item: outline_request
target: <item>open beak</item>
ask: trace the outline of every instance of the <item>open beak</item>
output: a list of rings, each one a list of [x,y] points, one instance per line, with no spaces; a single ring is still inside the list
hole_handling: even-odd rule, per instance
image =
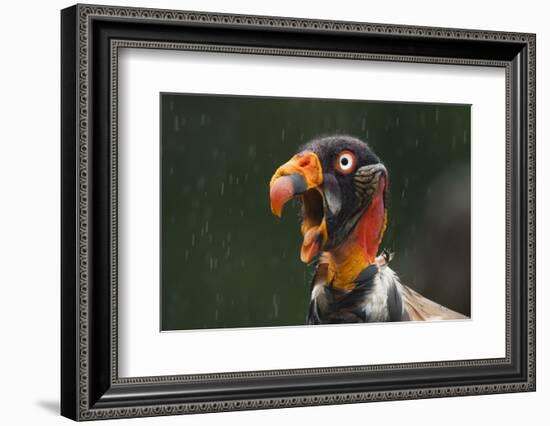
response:
[[[310,263],[319,252],[328,237],[325,213],[325,203],[324,194],[321,188],[323,181],[323,170],[318,156],[314,152],[306,151],[294,156],[286,163],[277,169],[270,182],[270,195],[271,209],[274,215],[280,217],[284,206],[290,199],[300,196],[303,218],[301,228],[303,239],[300,257],[303,262]]]

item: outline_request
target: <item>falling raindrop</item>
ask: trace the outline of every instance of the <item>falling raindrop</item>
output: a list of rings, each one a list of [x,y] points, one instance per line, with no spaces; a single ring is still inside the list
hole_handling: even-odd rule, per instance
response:
[[[418,148],[419,144],[419,143],[418,139],[415,139],[415,147]]]
[[[232,174],[230,174],[228,180],[229,185],[232,185],[233,178]]]
[[[188,261],[189,257],[189,251],[187,248],[184,253],[184,257],[185,261]]]
[[[395,126],[398,127],[399,127],[400,121],[399,117],[396,117]]]
[[[197,189],[200,190],[204,189],[204,188],[206,184],[206,180],[203,175],[197,179]]]
[[[179,124],[179,117],[180,116],[176,115],[174,117],[174,128],[175,132],[179,132],[180,127]]]
[[[281,141],[284,142],[285,140],[285,129],[282,129],[281,134]]]
[[[193,248],[195,245],[195,234],[193,233],[191,237],[191,244]]]
[[[209,226],[209,222],[210,221],[206,220],[205,225],[205,232],[208,233]]]
[[[248,155],[251,159],[255,159],[256,155],[256,146],[253,144],[248,146]]]
[[[235,180],[235,184],[238,185],[239,183],[239,177],[237,176]]]
[[[172,167],[170,167],[169,172],[169,173],[171,177],[174,173],[174,168]]]
[[[278,300],[276,296],[277,295],[273,295],[272,302],[273,303],[274,315],[275,318],[278,318],[279,308],[278,304]]]
[[[220,195],[223,196],[224,194],[224,182],[221,183],[220,191]]]
[[[200,123],[201,126],[204,126],[206,122],[206,118],[205,114],[201,114],[201,118]]]

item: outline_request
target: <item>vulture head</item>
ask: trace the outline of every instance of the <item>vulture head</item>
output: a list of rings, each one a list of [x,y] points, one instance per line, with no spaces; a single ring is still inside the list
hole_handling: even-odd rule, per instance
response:
[[[386,197],[388,181],[387,170],[365,141],[346,135],[336,135],[317,139],[306,144],[289,160],[276,170],[270,181],[270,200],[272,213],[280,217],[284,206],[289,200],[298,197],[301,202],[301,231],[303,236],[300,257],[303,262],[310,263],[322,252],[333,253],[345,253],[345,258],[353,257],[353,253],[357,253],[363,263],[373,263],[375,259],[386,225]]]

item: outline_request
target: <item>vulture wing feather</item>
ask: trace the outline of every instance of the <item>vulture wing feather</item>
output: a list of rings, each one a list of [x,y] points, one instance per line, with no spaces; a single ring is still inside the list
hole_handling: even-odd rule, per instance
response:
[[[411,320],[415,321],[434,320],[468,319],[464,315],[447,308],[423,296],[405,285],[402,285],[402,295],[406,310]]]

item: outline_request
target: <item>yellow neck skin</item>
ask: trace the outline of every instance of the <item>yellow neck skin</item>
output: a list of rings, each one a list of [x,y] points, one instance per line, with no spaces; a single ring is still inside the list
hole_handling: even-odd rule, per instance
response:
[[[378,224],[371,217],[367,211],[367,213],[353,232],[349,241],[331,252],[323,252],[320,262],[328,264],[328,282],[327,284],[344,291],[351,291],[355,286],[355,280],[364,269],[375,262],[377,252],[387,225],[387,211],[384,209]]]
[[[359,244],[351,243],[332,252],[324,252],[320,262],[328,264],[328,284],[343,291],[350,291],[356,286],[354,281],[361,272],[375,260],[373,259],[367,259],[363,250]]]

